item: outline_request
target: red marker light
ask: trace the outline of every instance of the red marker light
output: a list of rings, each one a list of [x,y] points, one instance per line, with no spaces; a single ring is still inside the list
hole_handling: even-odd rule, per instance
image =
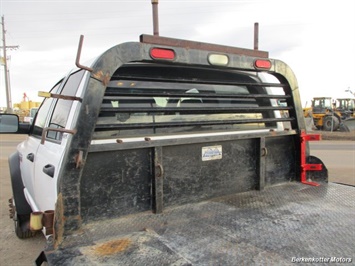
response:
[[[152,48],[150,51],[150,56],[154,59],[160,59],[173,60],[175,57],[175,52],[173,50],[160,48]]]
[[[270,61],[269,60],[265,60],[257,59],[259,60],[255,60],[254,65],[256,68],[263,69],[270,69],[271,67],[272,66]]]

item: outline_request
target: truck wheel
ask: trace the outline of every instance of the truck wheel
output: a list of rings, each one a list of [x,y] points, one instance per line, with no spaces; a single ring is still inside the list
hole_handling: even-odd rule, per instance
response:
[[[24,239],[32,237],[37,233],[30,230],[30,214],[26,215],[19,215],[16,211],[16,207],[13,199],[9,199],[11,200],[10,205],[10,217],[12,217],[14,222],[16,236],[21,239]]]
[[[34,232],[29,229],[28,230],[29,224],[29,216],[28,218],[22,217],[19,215],[17,215],[17,219],[15,221],[14,219],[15,227],[15,232],[17,237],[21,239],[31,238],[31,237],[35,236],[36,232]],[[25,220],[26,221],[21,221],[21,220]]]
[[[339,127],[339,123],[340,125],[338,118],[334,116],[326,116],[323,121],[323,130],[328,131],[336,131]]]

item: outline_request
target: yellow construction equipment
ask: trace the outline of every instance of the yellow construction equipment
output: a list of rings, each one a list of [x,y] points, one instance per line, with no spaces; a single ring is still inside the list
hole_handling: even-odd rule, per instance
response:
[[[341,118],[342,114],[333,107],[332,98],[328,97],[315,97],[312,101],[312,106],[307,108],[303,108],[304,117],[308,117],[313,118],[314,124],[317,129],[328,131],[334,131],[338,130],[342,120]]]
[[[40,102],[36,102],[29,100],[29,98],[25,92],[23,95],[22,101],[19,103],[15,103],[13,106],[14,113],[18,115],[19,117],[20,122],[31,122],[37,110],[40,105]]]
[[[354,108],[355,104],[355,99],[353,98],[340,98],[336,99],[336,110],[342,114],[342,119],[344,120],[350,118],[354,118],[355,116],[355,112]]]
[[[337,99],[336,100],[336,111],[341,113],[342,122],[341,126],[341,130],[344,131],[354,131],[355,129],[355,108],[354,110],[355,103],[355,99],[353,98],[339,98]]]

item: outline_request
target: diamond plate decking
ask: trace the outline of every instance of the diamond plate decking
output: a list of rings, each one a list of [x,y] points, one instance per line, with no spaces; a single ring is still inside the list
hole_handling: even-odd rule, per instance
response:
[[[147,212],[131,215],[116,219],[94,222],[84,225],[83,235],[66,238],[67,247],[62,250],[46,251],[49,264],[58,265],[285,265],[292,264],[292,257],[307,257],[335,257],[355,258],[355,191],[353,187],[336,184],[323,184],[319,187],[313,187],[297,183],[288,183],[268,188],[263,191],[252,191],[223,197],[195,204],[187,204],[182,206],[166,208],[162,214]]]

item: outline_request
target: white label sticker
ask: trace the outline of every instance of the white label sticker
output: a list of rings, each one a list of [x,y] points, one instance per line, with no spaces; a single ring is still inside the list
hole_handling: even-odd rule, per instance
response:
[[[214,146],[202,147],[202,161],[204,161],[215,160],[222,159],[222,146],[220,145],[216,146]]]

